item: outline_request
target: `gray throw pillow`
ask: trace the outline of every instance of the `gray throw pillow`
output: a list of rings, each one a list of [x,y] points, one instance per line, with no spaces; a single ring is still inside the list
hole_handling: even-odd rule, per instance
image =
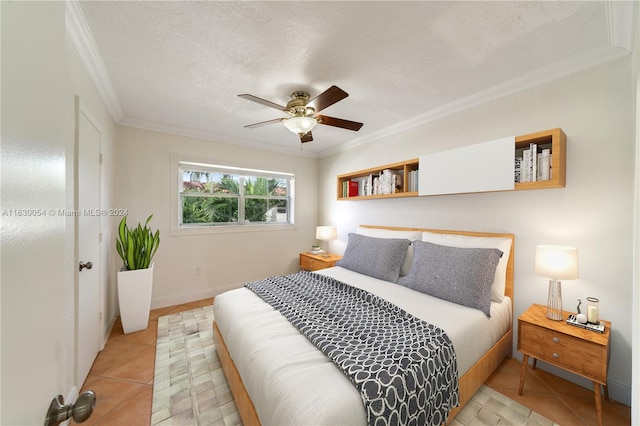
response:
[[[399,284],[420,292],[462,305],[480,310],[490,317],[491,295],[491,287],[494,279],[496,268],[502,254],[501,250],[493,248],[463,248],[443,246],[422,241],[415,241],[413,263],[409,274],[399,280]]]
[[[400,269],[409,246],[411,242],[407,239],[381,238],[370,237],[352,233],[348,234],[348,243],[342,259],[338,261],[335,265],[366,275],[383,280],[396,283],[398,280]]]

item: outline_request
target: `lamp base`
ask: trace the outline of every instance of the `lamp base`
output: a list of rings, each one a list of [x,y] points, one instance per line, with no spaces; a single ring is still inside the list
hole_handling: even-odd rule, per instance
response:
[[[330,257],[329,248],[329,242],[325,240],[324,242],[323,240],[323,250],[321,255],[326,258]],[[324,247],[326,244],[326,248]]]
[[[563,320],[562,303],[561,286],[561,282],[557,280],[550,280],[549,283],[548,297],[547,308],[547,312],[546,317],[552,320],[559,321]]]

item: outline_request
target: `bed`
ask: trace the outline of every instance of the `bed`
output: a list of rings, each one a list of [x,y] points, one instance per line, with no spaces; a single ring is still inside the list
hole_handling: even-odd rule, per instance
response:
[[[449,423],[499,364],[512,353],[514,236],[510,234],[362,225],[349,238],[343,261],[334,267],[306,274],[315,276],[307,278],[348,284],[399,307],[410,316],[434,325],[445,333],[454,348],[457,379],[455,401],[441,423]],[[214,300],[214,339],[219,358],[244,425],[361,424],[373,423],[361,393],[339,368],[288,320],[254,290],[246,286],[217,296]],[[471,302],[456,300],[465,290],[447,288],[440,283],[436,291],[419,289],[425,279],[425,264],[443,258],[444,274],[455,268],[457,274],[491,275],[488,289],[484,286],[482,296],[471,295]],[[362,256],[377,257],[400,239],[410,241],[384,258],[395,257],[394,265],[400,263],[395,280],[384,260],[368,262],[362,260]],[[491,258],[489,267],[473,268],[451,266],[472,254],[483,259]],[[403,247],[405,252],[399,257],[396,252]],[[496,251],[501,255],[494,261]],[[377,268],[373,263],[386,265]]]

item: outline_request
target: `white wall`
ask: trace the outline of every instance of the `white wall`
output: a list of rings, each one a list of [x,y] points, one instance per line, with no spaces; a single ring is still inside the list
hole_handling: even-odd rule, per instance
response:
[[[564,308],[575,311],[576,298],[600,297],[601,318],[612,321],[612,345],[609,375],[610,396],[630,405],[631,382],[632,252],[634,177],[634,87],[629,57],[472,108],[322,159],[319,166],[320,222],[337,225],[342,247],[346,244],[347,233],[355,230],[359,223],[515,233],[515,288],[514,315],[515,319],[533,303],[546,304],[548,281],[533,272],[535,245],[543,243],[558,243],[577,246],[579,255],[579,280],[563,282]],[[348,172],[417,157],[423,154],[491,140],[504,136],[525,134],[561,126],[567,136],[567,188],[559,189],[359,201],[336,201],[336,175]],[[592,388],[585,380],[554,370],[559,374]]]
[[[150,227],[160,230],[161,243],[154,260],[154,283],[151,308],[166,306],[211,297],[228,289],[242,286],[246,282],[272,275],[298,272],[299,252],[307,249],[315,240],[315,227],[317,223],[317,163],[316,159],[160,133],[127,127],[120,127],[117,151],[116,207],[126,208],[129,212],[128,224],[143,223],[150,214],[154,214]],[[295,173],[295,226],[277,230],[242,232],[219,230],[215,233],[203,233],[195,235],[181,235],[171,230],[172,210],[178,207],[172,203],[172,196],[179,186],[176,175],[172,173],[172,157],[185,160]],[[123,265],[118,257],[117,269]]]

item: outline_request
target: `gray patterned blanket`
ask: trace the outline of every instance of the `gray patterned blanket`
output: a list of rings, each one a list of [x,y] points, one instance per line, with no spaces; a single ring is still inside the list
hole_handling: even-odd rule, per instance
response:
[[[393,304],[373,294],[319,274],[301,272],[293,275],[271,277],[245,285],[278,311],[339,367],[361,393],[369,425],[437,425],[446,422],[448,411],[459,404],[457,364],[453,345],[444,331],[411,315]]]

